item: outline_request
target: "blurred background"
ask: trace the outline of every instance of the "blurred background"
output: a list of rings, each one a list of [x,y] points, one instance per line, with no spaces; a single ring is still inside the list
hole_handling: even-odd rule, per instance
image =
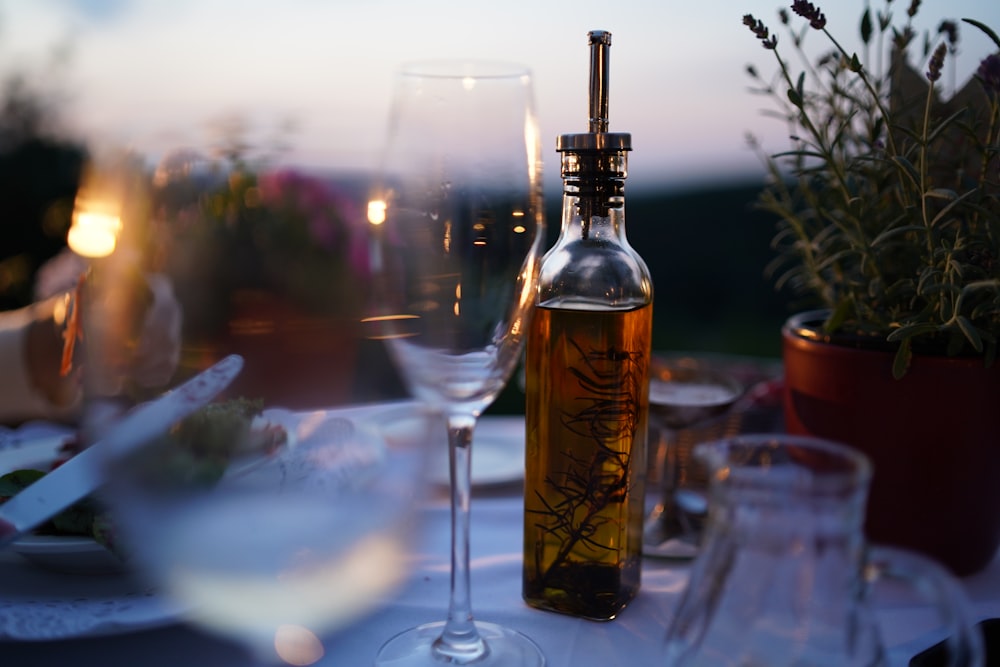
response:
[[[0,307],[12,308],[29,302],[38,267],[64,247],[73,199],[88,154],[111,147],[126,147],[154,166],[177,154],[250,159],[257,165],[295,167],[330,181],[363,212],[370,175],[378,168],[394,71],[405,60],[458,56],[521,61],[533,68],[545,159],[545,190],[550,239],[558,233],[560,194],[555,138],[560,133],[586,131],[588,29],[607,29],[615,36],[611,59],[611,130],[632,132],[634,149],[626,191],[628,236],[652,269],[656,293],[654,335],[655,349],[777,357],[781,321],[801,304],[774,290],[764,273],[775,224],[752,206],[764,179],[760,158],[747,144],[752,134],[766,153],[786,148],[785,124],[762,113],[771,103],[750,91],[749,65],[769,79],[776,62],[741,22],[748,12],[771,27],[786,58],[793,54],[776,12],[787,3],[764,0],[693,2],[654,0],[512,0],[502,3],[443,0],[241,0],[0,0]],[[942,19],[974,18],[1000,29],[1000,1],[925,0],[912,26],[935,34]],[[963,23],[959,49],[943,82],[946,90],[963,86],[991,46],[986,36]],[[823,4],[829,27],[848,51],[863,49],[857,36],[864,0]],[[391,374],[378,349],[362,349],[359,367]],[[878,2],[871,9],[905,15],[908,1]],[[830,50],[822,34],[806,34],[807,52]]]

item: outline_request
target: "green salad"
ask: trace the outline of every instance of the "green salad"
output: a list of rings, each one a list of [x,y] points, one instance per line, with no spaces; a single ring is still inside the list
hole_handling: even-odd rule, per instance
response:
[[[251,454],[271,455],[285,444],[287,435],[282,427],[274,424],[254,425],[254,419],[262,413],[262,402],[241,398],[207,405],[175,425],[165,434],[142,448],[115,468],[115,474],[136,474],[145,483],[180,485],[212,485],[222,477],[231,461],[242,455]],[[88,497],[52,518],[36,530],[37,534],[90,537],[110,548],[114,546],[113,531],[106,511],[97,499]],[[0,476],[0,504],[15,495],[46,474],[49,470],[20,469]]]

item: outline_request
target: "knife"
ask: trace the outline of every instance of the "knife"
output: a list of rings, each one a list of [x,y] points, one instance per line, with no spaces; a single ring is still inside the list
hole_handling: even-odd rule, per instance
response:
[[[243,359],[238,355],[230,355],[208,369],[155,400],[141,405],[130,411],[111,427],[102,438],[0,505],[0,548],[15,541],[24,534],[100,488],[104,482],[102,461],[127,453],[165,432],[174,424],[206,404],[226,387],[242,369]]]

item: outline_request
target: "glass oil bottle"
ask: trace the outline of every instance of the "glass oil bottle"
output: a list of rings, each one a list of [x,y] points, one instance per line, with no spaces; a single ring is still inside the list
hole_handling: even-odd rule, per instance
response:
[[[627,152],[631,150],[631,134],[608,132],[608,59],[612,35],[604,31],[590,32],[590,132],[560,135],[557,142],[564,188],[560,237],[542,260],[537,305],[528,338],[526,356],[526,457],[523,586],[523,598],[531,606],[597,620],[612,620],[638,592],[640,580],[653,289],[648,267],[627,241],[625,230],[624,184],[627,174]]]

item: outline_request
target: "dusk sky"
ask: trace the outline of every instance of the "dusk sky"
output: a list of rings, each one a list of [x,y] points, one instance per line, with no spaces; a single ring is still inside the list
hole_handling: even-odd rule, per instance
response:
[[[219,121],[239,117],[252,128],[248,139],[262,146],[281,134],[289,147],[282,161],[323,169],[374,168],[382,145],[394,71],[402,61],[435,57],[468,57],[519,61],[533,68],[548,180],[557,178],[556,134],[586,130],[586,84],[588,64],[586,33],[591,29],[611,30],[611,130],[632,132],[635,150],[630,161],[630,184],[668,186],[756,171],[760,162],[745,146],[745,133],[754,132],[773,152],[785,148],[785,127],[759,114],[768,102],[748,93],[747,63],[770,75],[774,70],[773,54],[762,49],[740,19],[749,12],[779,30],[777,9],[787,4],[770,0],[694,0],[506,0],[502,2],[435,0],[0,0],[0,74],[20,67],[64,98],[63,113],[70,128],[87,143],[127,145],[152,156],[180,148],[208,149]],[[1000,0],[924,0],[915,27],[935,29],[942,18],[975,18],[1000,30]],[[849,49],[858,48],[857,27],[864,0],[818,3],[826,12],[829,27]],[[962,25],[962,48],[955,69],[961,86],[992,47],[988,39],[971,26]],[[55,69],[49,65],[55,52],[66,53],[65,63]],[[894,0],[892,12],[904,15],[909,0]],[[810,44],[827,49],[820,33],[809,34]],[[778,30],[785,57],[791,54],[789,39]],[[873,9],[884,9],[884,0],[872,0]]]

